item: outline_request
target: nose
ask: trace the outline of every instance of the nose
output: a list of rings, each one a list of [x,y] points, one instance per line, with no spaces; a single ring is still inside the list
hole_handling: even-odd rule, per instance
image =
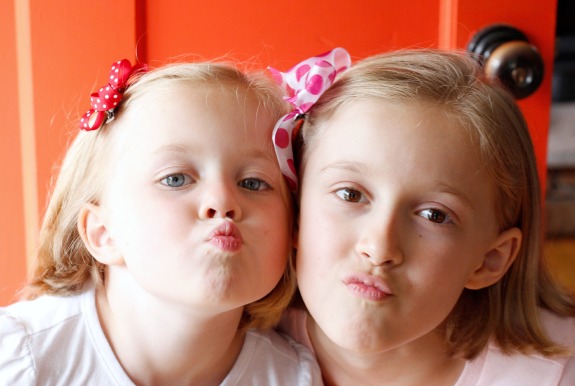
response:
[[[199,211],[199,218],[204,219],[225,218],[238,221],[241,218],[242,214],[241,208],[238,202],[237,191],[236,186],[231,186],[222,182],[218,182],[206,185],[206,190]]]
[[[400,264],[403,260],[403,256],[400,244],[400,232],[395,221],[390,218],[384,220],[380,217],[378,220],[363,228],[356,244],[356,253],[360,256],[367,259],[373,266],[392,266]]]

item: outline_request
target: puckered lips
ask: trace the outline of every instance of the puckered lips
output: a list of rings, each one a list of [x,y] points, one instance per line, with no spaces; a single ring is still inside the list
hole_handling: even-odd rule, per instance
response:
[[[209,243],[218,248],[224,251],[229,252],[235,252],[239,251],[242,247],[243,243],[240,231],[238,227],[234,223],[230,221],[226,221],[221,224],[217,226],[209,233],[208,238]]]
[[[344,277],[342,281],[343,283],[352,294],[363,299],[379,302],[384,300],[393,295],[391,290],[389,287],[381,277],[369,274],[361,273],[354,273]]]

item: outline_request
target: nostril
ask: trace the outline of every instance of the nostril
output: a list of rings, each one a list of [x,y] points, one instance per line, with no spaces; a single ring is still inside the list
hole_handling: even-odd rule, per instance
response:
[[[208,208],[203,212],[206,218],[212,219],[218,217],[226,218],[234,220],[236,217],[238,213],[236,210],[220,211],[216,209],[212,208]]]

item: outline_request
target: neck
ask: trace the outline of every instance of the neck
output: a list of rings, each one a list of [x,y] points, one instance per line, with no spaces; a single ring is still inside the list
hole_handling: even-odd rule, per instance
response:
[[[243,308],[220,313],[200,313],[180,305],[168,305],[159,300],[133,301],[139,298],[128,292],[114,291],[112,297],[108,286],[97,291],[96,302],[100,321],[105,334],[117,358],[128,375],[138,385],[181,384],[219,385],[231,369],[242,348],[244,337],[238,330]]]
[[[324,380],[325,386],[364,385],[392,385],[396,386],[427,385],[451,385],[455,384],[465,365],[465,360],[448,356],[440,336],[431,336],[422,338],[398,348],[393,348],[376,352],[365,353],[352,351],[338,346],[328,338],[310,316],[308,322],[308,330]]]

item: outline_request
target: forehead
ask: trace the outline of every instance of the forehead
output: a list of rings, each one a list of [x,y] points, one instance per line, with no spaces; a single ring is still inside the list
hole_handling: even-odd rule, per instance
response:
[[[361,100],[349,101],[343,104],[315,128],[308,145],[317,145],[335,140],[348,140],[368,135],[379,137],[381,141],[376,141],[371,145],[380,147],[392,140],[401,141],[407,146],[401,146],[404,150],[408,148],[408,144],[428,143],[430,148],[432,144],[453,148],[464,148],[473,152],[472,156],[479,156],[478,134],[460,124],[458,119],[445,106],[424,102],[412,101],[404,103],[396,101],[392,102],[382,99],[371,98]]]
[[[256,98],[244,89],[233,90],[223,89],[218,85],[205,87],[184,81],[183,83],[173,83],[168,87],[161,87],[141,95],[132,102],[110,129],[111,153],[108,155],[111,165],[123,165],[132,168],[143,160],[158,156],[161,149],[180,149],[179,154],[197,157],[226,157],[227,160],[249,156],[262,157],[276,163],[271,137],[274,122],[270,113],[260,106]]]
[[[354,165],[364,174],[380,179],[390,178],[415,187],[414,181],[419,181],[421,186],[442,185],[458,187],[467,192],[474,189],[486,194],[491,190],[491,180],[480,155],[478,142],[473,134],[449,117],[442,108],[425,104],[409,104],[391,103],[380,100],[363,100],[346,103],[319,127],[318,136],[313,139],[306,151],[306,174],[308,166],[313,164],[320,169],[334,163]],[[478,196],[471,192],[470,196]]]
[[[221,129],[222,125],[234,126],[236,133],[246,133],[249,137],[256,134],[270,135],[272,115],[259,101],[254,92],[240,85],[229,83],[209,83],[193,81],[178,81],[159,84],[151,87],[130,101],[129,107],[123,112],[118,125],[127,126],[120,131],[127,133],[133,130],[141,131],[146,130],[156,133],[161,133],[168,128],[187,125],[191,130],[195,127],[208,131],[212,129]],[[132,132],[132,139],[142,136]]]

